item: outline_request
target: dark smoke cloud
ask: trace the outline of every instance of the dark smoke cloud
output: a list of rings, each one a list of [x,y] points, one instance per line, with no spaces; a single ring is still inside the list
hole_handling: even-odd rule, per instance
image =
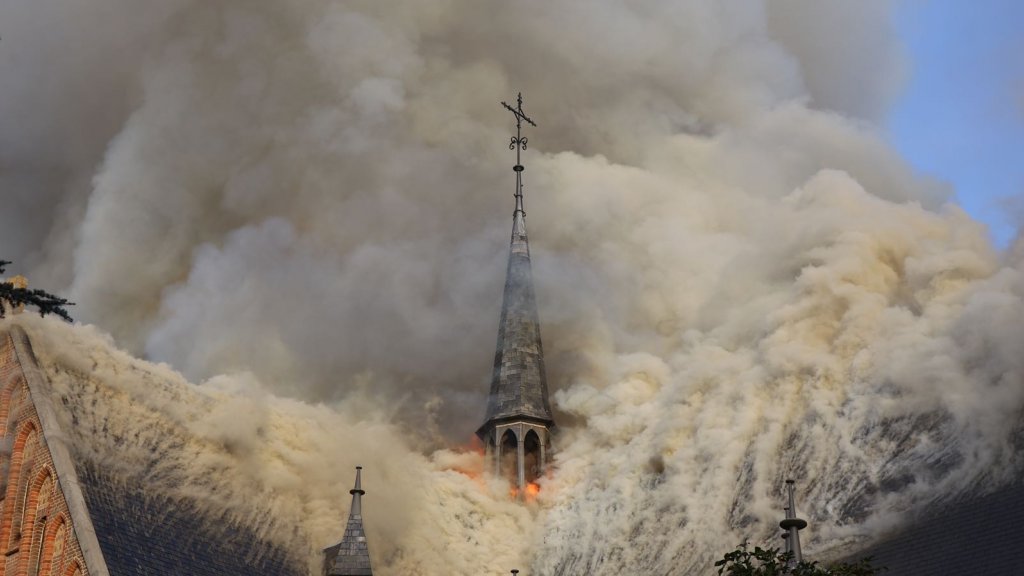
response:
[[[55,91],[31,82],[14,115],[51,128],[29,152],[34,160],[58,164],[75,182],[32,185],[48,194],[15,229],[25,246],[24,260],[42,280],[67,277],[68,252],[74,245],[73,292],[85,321],[98,321],[132,349],[178,365],[194,378],[254,366],[277,381],[289,373],[291,393],[312,398],[333,397],[346,376],[370,369],[398,387],[464,389],[450,398],[457,412],[479,400],[494,320],[481,311],[497,309],[508,184],[500,141],[508,126],[495,102],[524,89],[543,126],[533,137],[540,151],[595,154],[643,169],[664,153],[664,142],[691,134],[717,148],[712,169],[727,186],[760,187],[759,195],[782,196],[823,165],[846,169],[882,195],[904,198],[925,186],[870,133],[825,117],[805,118],[799,103],[807,83],[817,87],[823,70],[859,57],[871,39],[851,32],[835,50],[798,51],[820,36],[822,27],[794,25],[796,15],[828,24],[850,15],[780,5],[760,10],[744,4],[606,5],[582,11],[569,4],[428,3],[400,14],[372,4],[343,7],[327,3],[178,3],[153,11],[109,1],[100,12],[118,16],[42,40],[37,61],[23,67],[67,85]],[[565,194],[530,173],[532,219],[538,251],[552,244],[557,224],[590,209],[586,195],[550,210],[544,203]],[[12,13],[56,29],[76,21],[70,9],[55,3],[13,6]],[[64,134],[79,135],[81,164],[51,153],[49,143],[70,140]],[[877,97],[866,79],[846,96],[866,103]],[[338,352],[332,345],[355,325],[361,334]],[[269,277],[290,269],[290,285],[271,288]],[[285,246],[261,237],[291,227]],[[266,259],[241,244],[268,241]],[[579,243],[568,237],[557,252],[579,253]],[[240,281],[253,289],[242,298],[227,287]],[[63,122],[42,121],[50,109],[62,109]],[[884,29],[884,18],[859,17],[865,25]],[[209,341],[198,347],[184,333],[203,334]],[[292,301],[312,302],[306,319]],[[261,326],[266,345],[257,345],[256,330],[242,325]],[[66,62],[61,48],[85,62]],[[96,162],[110,140],[104,164]]]

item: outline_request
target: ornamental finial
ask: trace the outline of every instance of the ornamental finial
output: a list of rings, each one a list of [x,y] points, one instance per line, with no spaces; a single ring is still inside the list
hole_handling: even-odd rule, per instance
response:
[[[520,159],[520,152],[526,149],[528,139],[521,135],[521,127],[523,119],[535,128],[537,126],[534,121],[527,116],[522,109],[522,103],[523,101],[521,91],[517,98],[517,106],[515,109],[503,101],[501,103],[504,107],[515,115],[517,124],[517,135],[511,138],[509,149],[517,152],[517,160],[514,169],[517,173],[523,170]]]

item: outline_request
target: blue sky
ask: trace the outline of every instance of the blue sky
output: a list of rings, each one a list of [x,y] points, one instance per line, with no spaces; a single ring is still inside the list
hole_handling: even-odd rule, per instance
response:
[[[910,57],[910,77],[887,122],[891,140],[920,171],[951,183],[956,189],[956,201],[970,213],[990,225],[994,239],[1003,247],[1013,238],[1018,222],[1024,220],[1024,0],[909,0],[898,6],[896,24]]]

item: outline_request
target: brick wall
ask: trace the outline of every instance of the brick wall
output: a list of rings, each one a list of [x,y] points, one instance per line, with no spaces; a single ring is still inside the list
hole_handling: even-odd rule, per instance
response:
[[[0,550],[3,554],[0,576],[84,576],[88,574],[79,543],[75,537],[70,514],[39,419],[10,332],[0,332],[0,430],[4,434],[0,443]]]

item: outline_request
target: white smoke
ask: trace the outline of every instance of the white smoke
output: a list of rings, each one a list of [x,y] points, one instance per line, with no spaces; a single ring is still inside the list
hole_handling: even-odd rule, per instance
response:
[[[167,366],[143,362],[113,348],[109,338],[93,328],[76,328],[23,316],[17,320],[30,331],[36,354],[50,379],[62,428],[83,458],[110,474],[147,485],[147,495],[186,502],[216,518],[230,517],[265,538],[310,559],[310,573],[320,573],[320,550],[340,538],[348,506],[348,493],[356,465],[365,465],[367,532],[379,572],[402,574],[473,573],[479,570],[500,571],[527,558],[526,541],[508,541],[504,534],[528,532],[533,520],[530,511],[507,498],[492,498],[479,477],[483,457],[474,453],[438,452],[429,460],[415,451],[378,399],[364,393],[335,408],[270,396],[252,374],[221,375],[195,387]],[[473,541],[452,547],[452,538],[469,535]],[[507,494],[508,483],[492,487]],[[479,550],[490,550],[486,559],[478,556]],[[484,521],[489,530],[479,530]]]
[[[790,474],[801,480],[801,506],[812,521],[811,550],[821,550],[883,529],[897,514],[955,494],[975,482],[995,485],[1018,466],[1013,442],[1024,405],[1019,354],[1024,312],[1020,259],[995,253],[983,227],[946,202],[948,189],[913,172],[873,127],[902,83],[903,57],[889,27],[889,2],[864,2],[852,8],[805,1],[590,2],[433,0],[407,4],[313,0],[182,0],[153,8],[120,0],[97,1],[95,28],[75,28],[74,9],[63,0],[15,0],[0,8],[0,23],[28,21],[25,31],[65,25],[69,35],[0,34],[1,125],[59,126],[23,141],[0,139],[0,167],[56,164],[72,176],[65,182],[32,177],[22,189],[4,180],[4,195],[47,189],[51,199],[21,219],[4,210],[4,238],[37,279],[68,279],[77,317],[111,333],[119,345],[206,383],[207,394],[263,406],[263,417],[288,419],[309,455],[289,465],[322,479],[307,486],[258,482],[304,504],[312,546],[326,544],[355,459],[339,448],[377,437],[382,447],[359,455],[395,505],[366,512],[382,574],[502,571],[513,561],[543,574],[695,569],[749,535],[767,539],[779,514],[780,481]],[[562,426],[555,474],[545,481],[539,508],[524,511],[448,468],[473,457],[446,452],[420,456],[447,442],[464,443],[483,415],[511,216],[510,119],[497,104],[521,91],[538,128],[528,130],[526,203],[550,381]],[[251,442],[257,423],[226,429],[169,400],[160,410],[180,411],[183,430],[241,446],[224,458],[271,476],[276,465]],[[62,156],[52,145],[78,141],[81,154]],[[82,90],[100,103],[96,109],[72,106]],[[91,67],[118,71],[104,82],[82,72]],[[74,89],[52,96],[49,76]],[[70,47],[83,64],[68,65]]]

